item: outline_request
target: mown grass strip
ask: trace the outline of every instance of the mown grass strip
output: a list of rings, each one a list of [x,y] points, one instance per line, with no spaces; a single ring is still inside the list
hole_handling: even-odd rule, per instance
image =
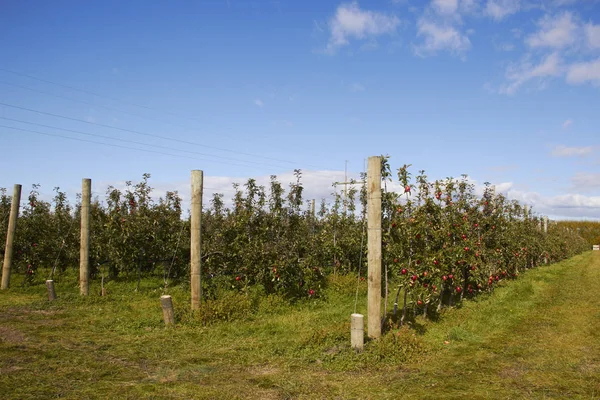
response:
[[[45,287],[19,288],[0,293],[0,380],[4,398],[232,398],[416,398],[598,398],[600,394],[600,299],[596,292],[600,282],[600,254],[589,252],[558,264],[525,272],[518,280],[505,282],[491,294],[465,303],[459,308],[445,311],[438,322],[418,320],[424,334],[406,330],[391,332],[380,341],[367,343],[364,354],[355,354],[349,347],[349,317],[353,309],[353,279],[346,282],[349,290],[337,282],[327,294],[327,301],[306,301],[290,306],[274,298],[262,299],[255,312],[232,321],[203,326],[184,312],[179,313],[179,326],[167,329],[163,327],[158,293],[151,282],[143,282],[145,289],[135,294],[127,281],[112,287],[108,297],[79,298],[76,286],[56,286],[60,297],[52,304],[45,300]],[[188,307],[183,291],[174,290],[175,307]],[[361,291],[361,304],[367,299]]]

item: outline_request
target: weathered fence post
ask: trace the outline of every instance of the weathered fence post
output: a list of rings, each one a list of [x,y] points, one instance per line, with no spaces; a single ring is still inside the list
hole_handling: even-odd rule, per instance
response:
[[[1,289],[8,289],[10,285],[10,280],[12,261],[13,249],[13,245],[19,211],[22,185],[16,184],[14,185],[13,196],[11,202],[11,207],[8,227],[7,232],[6,243],[2,273]]]
[[[90,214],[91,192],[91,179],[84,178],[82,181],[81,217],[80,255],[80,294],[86,296],[89,294],[89,277],[90,273],[89,268],[90,229]]]
[[[548,232],[548,218],[549,217],[545,216],[543,218],[543,231],[546,236]],[[545,251],[544,258],[544,263],[547,264],[549,263],[548,257],[547,255],[547,251]]]
[[[381,268],[382,246],[381,223],[381,157],[377,156],[373,156],[368,158],[368,170],[367,174],[368,184],[367,188],[368,192],[368,271],[368,336],[372,338],[380,338],[382,328],[381,317]]]
[[[172,297],[168,295],[163,295],[160,299],[163,312],[163,317],[165,325],[169,326],[170,325],[174,325],[175,323],[174,313],[172,301]]]
[[[196,310],[200,308],[202,294],[201,293],[201,230],[202,208],[203,182],[203,171],[199,170],[193,170],[191,182],[192,186],[191,203],[191,306],[192,310]]]
[[[48,295],[48,300],[50,301],[54,301],[56,298],[56,294],[53,280],[46,280],[46,284]]]
[[[363,350],[364,344],[364,315],[355,313],[351,315],[351,346],[354,350],[358,352]]]

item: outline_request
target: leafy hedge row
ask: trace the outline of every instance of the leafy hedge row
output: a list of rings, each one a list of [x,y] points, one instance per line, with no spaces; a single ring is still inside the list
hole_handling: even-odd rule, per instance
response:
[[[568,228],[576,232],[586,240],[590,246],[595,245],[600,245],[600,221],[582,221],[566,220],[564,221],[558,221],[558,225],[565,228]]]
[[[522,271],[548,261],[557,261],[587,249],[587,243],[573,232],[551,223],[548,234],[541,232],[539,217],[526,214],[522,206],[493,193],[489,184],[482,196],[476,196],[474,186],[465,178],[430,182],[422,170],[413,180],[407,166],[398,169],[396,182],[403,188],[402,193],[384,190],[382,194],[385,295],[394,296],[404,314],[433,312],[442,305],[490,289],[500,280],[516,277]],[[235,185],[236,192],[228,206],[222,194],[214,194],[205,204],[202,229],[203,245],[203,290],[207,296],[214,297],[224,289],[244,291],[258,285],[267,293],[279,293],[292,298],[319,296],[327,274],[356,273],[360,263],[365,264],[366,243],[364,225],[366,197],[364,186],[354,184],[349,191],[346,206],[338,194],[330,205],[322,201],[314,214],[304,197],[300,171],[296,171],[296,179],[287,189],[273,176],[267,188],[259,185],[251,178],[243,186]],[[109,187],[103,200],[95,198],[92,205],[91,261],[94,275],[102,274],[108,278],[123,276],[134,279],[145,274],[162,274],[166,283],[175,280],[186,282],[189,271],[189,218],[185,218],[177,192],[167,192],[164,197],[154,201],[149,181],[150,175],[146,174],[138,184],[128,182],[124,191]],[[36,271],[56,269],[56,274],[78,266],[79,246],[79,204],[70,204],[65,193],[56,188],[53,202],[39,200],[39,187],[35,184],[21,210],[15,245],[15,272],[25,274],[29,281],[47,279]],[[0,190],[0,217],[5,218],[0,230],[0,239],[4,243],[10,202],[5,189]],[[393,184],[388,160],[384,158],[382,169],[386,187]],[[360,273],[366,276],[366,265]]]
[[[391,314],[398,319],[398,308],[402,308],[402,316],[409,314],[434,312],[445,304],[452,304],[457,300],[491,290],[499,281],[515,278],[526,269],[567,258],[589,249],[588,243],[573,231],[569,231],[554,223],[550,223],[547,234],[543,232],[543,221],[516,201],[510,201],[500,194],[496,195],[491,185],[486,183],[482,196],[476,196],[474,185],[464,176],[458,180],[450,178],[431,182],[422,170],[413,180],[406,164],[397,173],[398,180],[404,189],[404,193],[387,192],[383,194],[384,212],[384,254],[385,276],[394,281],[395,307]],[[383,166],[382,174],[386,180],[391,180],[391,172],[386,161]]]

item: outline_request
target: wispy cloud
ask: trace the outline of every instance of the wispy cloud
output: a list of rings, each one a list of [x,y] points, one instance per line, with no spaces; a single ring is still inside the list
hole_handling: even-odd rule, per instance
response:
[[[542,215],[546,215],[556,219],[577,218],[600,219],[600,196],[588,196],[577,193],[568,193],[556,196],[544,196],[536,192],[521,190],[517,189],[512,183],[504,183],[500,184],[496,184],[497,193],[501,193],[511,200],[516,200],[524,204],[532,206],[535,214]]]
[[[259,107],[263,107],[264,106],[264,102],[260,99],[258,98],[254,100],[254,104]]]
[[[554,14],[546,14],[536,22],[537,30],[524,38],[524,44],[531,50],[520,63],[510,64],[506,72],[506,78],[507,82],[500,87],[499,93],[510,95],[516,93],[526,82],[533,81],[538,83],[540,87],[544,87],[548,78],[562,77],[570,85],[590,84],[600,86],[600,58],[590,59],[591,54],[597,58],[597,51],[600,47],[600,26],[593,23],[583,23],[580,16],[570,11],[564,11]]]
[[[554,16],[545,15],[542,19],[538,21],[539,30],[525,39],[525,43],[532,48],[544,47],[558,49],[572,45],[578,38],[578,31],[579,27],[572,13],[566,11],[558,15]]]
[[[570,147],[563,145],[559,145],[554,147],[551,153],[553,157],[582,157],[590,155],[593,151],[593,146],[577,147]]]
[[[500,20],[512,14],[516,13],[520,10],[521,6],[520,0],[487,0],[484,10],[484,14],[496,20]]]
[[[562,125],[563,129],[567,129],[572,125],[573,121],[571,119],[567,119]]]
[[[505,75],[508,83],[501,85],[499,93],[511,95],[516,93],[521,86],[527,82],[532,80],[536,80],[541,84],[547,78],[560,76],[563,71],[562,60],[557,52],[548,55],[537,64],[533,63],[530,56],[526,56],[520,63],[509,65]]]
[[[600,190],[600,173],[578,172],[571,178],[572,188],[574,191],[583,192],[587,192],[596,191]]]
[[[600,49],[600,25],[595,25],[591,23],[586,25],[584,29],[588,46],[593,49]]]
[[[471,42],[469,36],[476,32],[472,29],[465,28],[464,17],[476,15],[477,11],[480,7],[479,0],[432,0],[430,4],[425,8],[421,16],[417,18],[417,38],[422,40],[413,47],[415,54],[422,57],[434,55],[441,51],[445,51],[458,56],[463,57],[467,51],[471,49]]]
[[[463,54],[471,48],[471,43],[467,35],[462,33],[455,27],[447,23],[437,23],[427,19],[419,19],[417,26],[417,36],[423,38],[423,42],[415,47],[415,53],[420,56],[432,55],[440,51],[448,51],[454,54]]]
[[[575,84],[581,84],[589,82],[595,85],[600,85],[600,58],[596,58],[598,59],[592,61],[586,62],[575,63],[569,66],[566,78],[568,83]]]
[[[396,30],[400,22],[399,18],[392,14],[366,10],[361,9],[357,2],[342,4],[338,7],[335,14],[329,21],[330,37],[327,49],[330,53],[341,47],[349,44],[351,39],[359,40],[372,39],[378,36],[389,34],[393,34]]]
[[[458,0],[432,0],[432,1],[431,5],[440,13],[444,14],[448,14],[455,13],[458,9]]]

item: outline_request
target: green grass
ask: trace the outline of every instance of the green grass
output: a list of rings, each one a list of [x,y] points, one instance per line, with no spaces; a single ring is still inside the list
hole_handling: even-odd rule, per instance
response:
[[[349,320],[354,304],[354,278],[340,277],[327,289],[325,300],[306,300],[290,306],[277,297],[261,298],[256,295],[228,298],[225,303],[211,306],[229,320],[204,325],[200,316],[189,313],[189,296],[185,287],[171,287],[178,321],[176,328],[163,327],[159,299],[162,292],[159,281],[143,280],[140,292],[134,292],[135,282],[109,282],[107,297],[98,297],[99,288],[93,285],[90,298],[81,298],[71,277],[57,284],[58,301],[47,303],[44,285],[0,291],[0,386],[3,398],[33,399],[62,397],[76,399],[137,398],[249,398],[256,399],[317,398],[431,399],[550,398],[600,398],[600,253],[589,252],[561,263],[529,271],[516,280],[502,284],[496,291],[443,313],[437,322],[417,320],[418,329],[393,330],[378,341],[368,342],[363,354],[355,354],[349,347]],[[358,312],[366,313],[366,288],[361,286]]]

